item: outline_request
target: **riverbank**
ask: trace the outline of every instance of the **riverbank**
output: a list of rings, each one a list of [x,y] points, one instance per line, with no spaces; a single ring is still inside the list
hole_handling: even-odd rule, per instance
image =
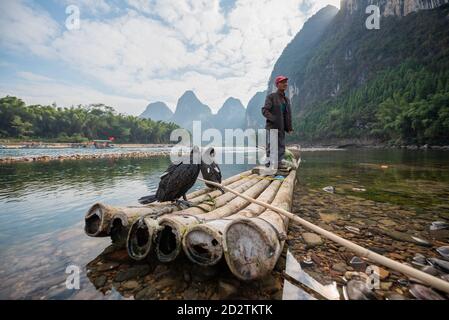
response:
[[[82,154],[77,153],[68,155],[57,155],[49,156],[51,155],[31,156],[7,157],[0,158],[0,164],[7,164],[25,162],[46,162],[55,161],[78,160],[107,159],[135,158],[148,158],[164,156],[170,156],[170,151],[134,151],[132,152],[124,152],[104,153]]]
[[[364,148],[369,149],[414,150],[445,150],[449,151],[449,145],[430,145],[426,144],[422,145],[392,144],[376,140],[364,139],[330,139],[325,141],[305,142],[297,142],[291,141],[286,145],[289,147],[295,146],[299,147],[304,151],[330,151],[342,149],[360,149]],[[83,149],[79,143],[49,142],[41,141],[0,140],[0,149],[47,149],[52,150],[72,148],[77,149]],[[152,144],[130,143],[113,143],[114,148],[122,149],[143,148],[170,148],[174,146],[174,144]]]
[[[169,156],[172,145],[144,145],[128,144],[112,149],[88,149],[62,148],[58,147],[45,149],[23,149],[29,154],[21,156],[14,156],[6,154],[2,154],[2,150],[0,148],[0,164],[23,163],[46,162],[54,161],[77,160],[103,159],[138,158],[148,158],[162,156]],[[373,147],[360,147],[348,146],[344,147],[334,146],[320,146],[302,147],[302,145],[299,149],[301,153],[341,151],[356,149],[364,149],[368,150],[372,149],[383,150],[401,150],[401,148]],[[423,149],[408,147],[402,148],[404,150],[417,150],[415,151],[430,150],[449,151],[449,146],[447,147],[436,147]],[[14,151],[14,149],[3,149],[3,151]],[[299,145],[288,145],[289,148],[294,147]],[[156,149],[149,151],[146,149]]]
[[[440,150],[449,151],[449,146],[426,145],[388,145],[382,144],[366,145],[349,144],[345,145],[342,145],[334,146],[331,148],[342,149],[348,149],[363,148],[370,149],[401,150]]]
[[[5,163],[25,163],[73,160],[106,159],[133,158],[146,158],[170,155],[170,151],[174,145],[162,144],[124,144],[116,145],[112,148],[97,149],[93,148],[75,148],[67,147],[63,148],[64,144],[59,144],[51,148],[12,148],[14,147],[0,149],[0,164]],[[315,149],[317,148],[304,149],[304,151],[330,151],[331,149],[327,148]],[[256,152],[254,148],[244,151],[249,153]],[[223,151],[223,148],[217,148],[217,152]],[[232,152],[232,149],[226,149],[226,152]],[[241,152],[240,148],[236,148]]]
[[[370,149],[408,150],[449,150],[449,145],[427,145],[429,144],[419,145],[393,144],[376,141],[368,140],[357,140],[350,139],[346,140],[332,140],[320,142],[316,142],[310,143],[306,142],[302,143],[298,143],[295,145],[301,145],[301,148],[329,149],[363,149],[361,148]]]
[[[18,141],[10,142],[0,141],[0,146],[4,149],[22,149],[26,148],[39,149],[62,149],[71,148],[82,149],[79,143],[63,143],[59,142],[55,143],[51,142],[50,143],[44,142],[22,141]],[[143,144],[133,143],[135,144],[130,143],[124,144],[114,143],[114,148],[125,148],[123,149],[132,148],[168,148],[173,146],[173,144]]]

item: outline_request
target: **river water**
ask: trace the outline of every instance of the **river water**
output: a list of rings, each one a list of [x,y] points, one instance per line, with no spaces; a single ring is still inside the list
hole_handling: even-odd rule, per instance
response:
[[[113,290],[105,294],[97,291],[86,275],[86,265],[100,254],[110,243],[109,238],[88,238],[83,232],[83,217],[88,208],[97,201],[113,205],[136,205],[138,197],[155,192],[161,174],[169,164],[169,157],[168,158],[85,160],[59,162],[0,164],[0,299],[123,299],[119,292]],[[441,151],[360,150],[303,152],[299,178],[302,184],[309,187],[335,186],[338,191],[376,201],[409,206],[421,214],[438,216],[442,211],[449,212],[449,153]],[[65,285],[67,266],[78,266],[81,271],[80,290],[68,290]],[[223,174],[225,178],[246,170],[253,165],[244,164],[240,165],[222,165]],[[192,190],[201,188],[203,184],[197,183]],[[355,188],[367,190],[363,192],[352,190]]]

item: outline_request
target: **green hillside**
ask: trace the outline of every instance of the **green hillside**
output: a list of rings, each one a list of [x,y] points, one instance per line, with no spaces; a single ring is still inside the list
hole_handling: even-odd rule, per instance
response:
[[[432,10],[425,10],[402,17],[394,16],[382,17],[380,30],[368,30],[365,26],[366,15],[362,12],[350,14],[340,11],[328,25],[317,46],[311,49],[305,48],[309,56],[299,64],[288,56],[282,55],[277,65],[284,65],[272,74],[286,72],[290,77],[290,82],[296,91],[292,98],[294,112],[295,134],[292,139],[296,141],[320,143],[342,139],[359,139],[398,144],[449,144],[449,6],[445,5]]]

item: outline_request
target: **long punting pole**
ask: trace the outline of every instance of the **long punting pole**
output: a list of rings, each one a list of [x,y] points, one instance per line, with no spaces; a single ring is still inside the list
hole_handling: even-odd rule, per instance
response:
[[[286,210],[276,207],[272,205],[247,196],[217,183],[199,178],[197,179],[214,186],[219,187],[228,192],[230,192],[248,201],[259,205],[276,212],[309,229],[321,235],[326,238],[335,242],[353,251],[359,255],[384,266],[402,273],[411,277],[419,280],[428,285],[447,293],[449,293],[449,283],[436,277],[383,256],[343,238],[333,233],[319,227],[301,218]]]

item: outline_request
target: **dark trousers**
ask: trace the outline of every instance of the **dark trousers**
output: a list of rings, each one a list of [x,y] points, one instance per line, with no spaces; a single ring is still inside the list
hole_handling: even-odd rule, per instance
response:
[[[285,131],[278,130],[272,129],[266,129],[266,156],[268,161],[272,164],[277,164],[281,162],[284,157],[285,153]],[[276,143],[273,144],[269,141],[272,134],[276,140],[277,138],[277,151],[276,148]],[[277,135],[276,133],[277,130]]]

